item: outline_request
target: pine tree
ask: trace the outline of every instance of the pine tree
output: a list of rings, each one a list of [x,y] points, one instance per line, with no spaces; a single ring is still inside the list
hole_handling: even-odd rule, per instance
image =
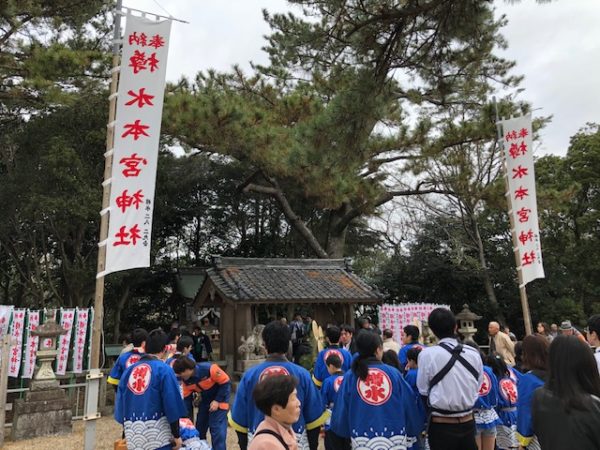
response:
[[[434,0],[424,2],[297,0],[290,2],[302,9],[302,15],[286,14],[264,15],[273,30],[268,39],[269,66],[257,67],[258,73],[248,78],[238,70],[228,74],[209,73],[198,77],[193,87],[181,82],[167,99],[163,129],[187,146],[236,158],[254,168],[242,189],[269,195],[276,199],[291,225],[296,228],[319,257],[342,257],[348,228],[355,219],[376,214],[377,208],[398,196],[441,192],[429,178],[416,179],[410,172],[422,159],[432,142],[440,138],[440,123],[457,108],[467,117],[485,101],[495,88],[516,86],[519,79],[508,74],[513,64],[495,55],[494,51],[506,45],[499,32],[503,20],[495,21],[489,2],[476,0],[453,2]],[[317,226],[304,222],[296,209],[308,204],[322,212],[322,222]]]

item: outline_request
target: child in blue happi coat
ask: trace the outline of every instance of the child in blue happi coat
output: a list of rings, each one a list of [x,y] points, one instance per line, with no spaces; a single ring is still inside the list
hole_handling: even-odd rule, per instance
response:
[[[416,383],[418,371],[418,356],[422,349],[421,347],[415,346],[408,350],[406,355],[407,359],[405,378],[407,382],[414,390],[416,395],[420,395],[419,394]]]
[[[417,406],[418,414],[423,417],[427,417],[425,405],[420,395],[417,387],[418,363],[418,357],[423,348],[419,346],[414,346],[408,350],[406,354],[407,359],[406,370],[404,377],[415,393],[417,400]],[[427,449],[428,447],[424,434],[421,434],[418,439],[420,449]]]
[[[312,378],[316,386],[320,388],[323,382],[328,376],[326,364],[326,360],[330,355],[334,355],[338,356],[342,364],[341,368],[345,372],[350,368],[352,360],[352,355],[345,349],[339,346],[339,341],[341,332],[338,326],[329,326],[325,332],[328,346],[319,353],[316,360]]]
[[[465,340],[464,344],[472,347],[479,351],[482,357],[483,365],[482,381],[479,390],[479,396],[474,406],[473,412],[476,425],[476,442],[480,450],[494,450],[496,437],[496,428],[501,422],[495,410],[498,403],[498,394],[497,390],[498,382],[496,377],[490,367],[485,365],[484,355],[481,352],[478,345],[473,340]]]
[[[513,368],[508,367],[499,355],[488,355],[485,361],[487,366],[491,367],[497,379],[498,403],[495,409],[500,419],[501,423],[497,425],[496,447],[500,450],[517,449],[519,445],[516,434],[517,414],[518,388],[517,389],[518,378],[522,375]]]
[[[342,367],[342,362],[338,355],[333,354],[328,356],[325,362],[329,375],[322,384],[321,395],[324,407],[330,414],[336,401],[338,391],[343,380],[344,374]],[[324,424],[325,434],[324,444],[326,450],[341,450],[350,448],[349,440],[337,436],[330,428],[330,418],[328,418]]]

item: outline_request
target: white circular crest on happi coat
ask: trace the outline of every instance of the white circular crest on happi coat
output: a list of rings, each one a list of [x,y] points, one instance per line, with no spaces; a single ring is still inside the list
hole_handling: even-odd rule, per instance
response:
[[[141,359],[141,355],[137,354],[133,354],[126,360],[125,367],[128,368],[132,365],[136,363]]]
[[[127,384],[128,388],[136,395],[142,395],[146,391],[149,386],[151,381],[152,369],[150,365],[145,363],[141,363],[132,369],[128,379]]]
[[[327,358],[332,355],[335,355],[339,357],[343,365],[344,361],[343,353],[336,349],[330,349],[326,351],[323,358],[323,361],[327,361]]]
[[[491,379],[488,374],[484,371],[483,373],[482,382],[479,389],[479,397],[483,397],[489,394],[490,391],[492,386],[491,381]]]
[[[267,377],[281,375],[290,375],[288,370],[284,367],[283,366],[273,365],[275,366],[270,366],[264,369],[261,373],[259,377],[259,382],[262,381]]]
[[[500,393],[504,399],[512,404],[516,404],[518,397],[517,388],[515,382],[510,378],[502,378],[499,382],[499,387]]]
[[[387,373],[381,369],[377,368],[369,368],[366,380],[357,379],[357,390],[362,400],[369,405],[378,406],[387,402],[391,396],[392,390],[392,383]]]

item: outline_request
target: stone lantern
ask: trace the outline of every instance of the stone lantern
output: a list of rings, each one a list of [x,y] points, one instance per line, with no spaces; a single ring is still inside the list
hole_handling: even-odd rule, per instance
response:
[[[52,368],[52,364],[57,354],[57,337],[68,332],[53,320],[49,320],[36,330],[32,330],[31,335],[39,337],[39,348],[37,354],[37,360],[40,364],[31,383],[30,388],[23,398],[15,400],[13,407],[14,414],[13,419],[12,434],[13,440],[18,440],[58,434],[67,434],[72,432],[72,416],[71,403],[64,390],[60,388],[60,384]]]
[[[31,331],[31,335],[39,337],[39,348],[37,354],[37,361],[41,364],[35,373],[33,381],[31,385],[31,390],[36,390],[52,388],[59,388],[59,383],[53,370],[52,364],[57,354],[57,341],[59,336],[68,332],[53,320],[46,322],[41,326],[35,330]]]
[[[474,322],[481,319],[482,317],[477,315],[470,310],[467,304],[465,304],[462,311],[456,315],[456,319],[460,322],[460,326],[457,331],[464,336],[464,340],[471,339],[472,341],[474,334],[478,331],[474,326]]]

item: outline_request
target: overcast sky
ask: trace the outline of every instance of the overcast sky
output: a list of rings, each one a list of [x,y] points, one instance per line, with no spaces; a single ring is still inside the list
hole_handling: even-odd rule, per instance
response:
[[[539,115],[553,115],[553,120],[542,132],[538,155],[546,153],[564,154],[568,148],[569,138],[587,122],[600,122],[600,0],[557,0],[548,4],[538,4],[533,0],[523,0],[516,5],[496,0],[497,12],[507,15],[509,22],[503,33],[510,45],[504,56],[517,61],[515,73],[526,76],[522,86],[525,90],[520,98],[531,103]],[[172,82],[184,76],[192,77],[199,71],[209,69],[226,70],[236,63],[249,71],[249,61],[265,63],[267,58],[261,47],[265,44],[264,36],[270,32],[261,15],[263,7],[272,12],[286,11],[288,7],[284,0],[124,0],[124,5],[165,15],[159,4],[175,17],[187,20],[190,24],[173,23],[167,77]]]

